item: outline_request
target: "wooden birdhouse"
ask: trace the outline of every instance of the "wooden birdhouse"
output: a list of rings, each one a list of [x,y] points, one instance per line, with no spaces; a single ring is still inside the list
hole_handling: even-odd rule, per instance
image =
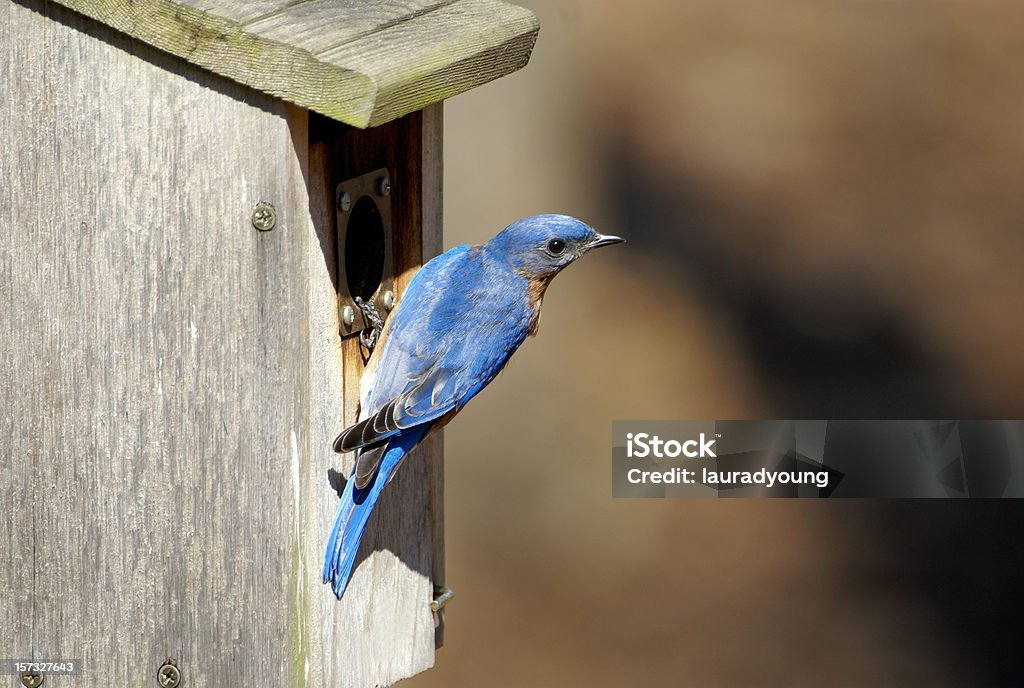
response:
[[[538,28],[532,12],[495,0],[255,0],[244,2],[208,0],[0,0],[0,337],[0,449],[4,460],[0,528],[0,654],[12,658],[76,662],[73,678],[41,676],[49,686],[384,686],[432,666],[443,629],[438,597],[444,587],[440,435],[404,464],[372,518],[349,590],[340,602],[320,580],[325,541],[352,457],[333,453],[332,438],[357,417],[359,385],[377,316],[386,318],[419,266],[441,250],[442,100],[520,68],[527,62]]]

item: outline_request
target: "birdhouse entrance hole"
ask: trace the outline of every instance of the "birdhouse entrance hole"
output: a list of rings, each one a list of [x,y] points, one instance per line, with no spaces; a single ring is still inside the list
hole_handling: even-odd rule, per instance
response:
[[[336,191],[340,330],[343,337],[354,335],[371,326],[356,299],[372,303],[380,314],[387,314],[395,305],[393,257],[393,229],[391,221],[391,180],[387,170],[383,168],[338,184]]]
[[[380,286],[383,276],[385,253],[385,235],[380,213],[374,201],[368,196],[361,196],[352,208],[345,239],[344,254],[346,280],[349,293],[354,297],[358,296],[365,301],[371,298]]]

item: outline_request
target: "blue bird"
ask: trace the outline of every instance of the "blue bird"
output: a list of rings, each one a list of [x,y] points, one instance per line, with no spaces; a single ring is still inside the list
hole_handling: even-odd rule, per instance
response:
[[[381,494],[406,455],[432,431],[444,426],[464,405],[497,376],[528,335],[536,334],[544,292],[555,275],[592,249],[624,241],[619,237],[601,235],[583,222],[565,215],[540,215],[516,221],[483,245],[456,247],[429,261],[414,277],[400,303],[386,323],[361,387],[361,421],[343,431],[333,443],[336,453],[356,451],[355,467],[344,489],[326,548],[323,577],[340,600],[346,589],[368,519]]]

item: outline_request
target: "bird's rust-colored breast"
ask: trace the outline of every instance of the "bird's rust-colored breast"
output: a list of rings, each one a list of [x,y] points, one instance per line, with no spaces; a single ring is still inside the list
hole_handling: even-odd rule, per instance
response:
[[[538,333],[541,313],[542,302],[547,288],[551,281],[552,276],[536,277],[528,279],[527,286],[528,303],[531,310],[531,314],[529,336],[534,336]]]

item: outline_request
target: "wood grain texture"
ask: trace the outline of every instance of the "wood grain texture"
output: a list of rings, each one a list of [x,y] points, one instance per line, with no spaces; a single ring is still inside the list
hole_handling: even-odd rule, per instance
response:
[[[416,449],[407,459],[383,495],[369,523],[349,586],[342,601],[335,601],[327,586],[319,585],[311,625],[320,636],[312,648],[314,685],[361,686],[360,676],[373,675],[382,686],[431,667],[434,660],[434,624],[430,607],[434,558],[444,553],[435,547],[433,517],[437,512],[429,474],[436,445]],[[386,166],[390,174],[397,295],[399,299],[423,260],[422,114],[414,113],[383,126],[363,132],[319,117],[311,121],[310,182],[314,224],[325,252],[334,251],[335,216],[332,191],[340,181]],[[315,427],[313,446],[324,453],[323,465],[336,465],[339,474],[347,477],[352,466],[352,455],[334,455],[329,448],[338,431],[358,419],[358,390],[365,361],[355,336],[341,341],[341,367],[331,369],[332,386],[340,379],[345,394],[337,399],[343,414]],[[339,332],[336,288],[317,287],[324,317],[315,317],[315,328]],[[339,497],[327,489],[326,475],[317,476],[318,496],[326,506],[316,508],[325,537]],[[323,539],[307,555],[322,558]],[[316,280],[337,279],[336,271],[329,270]],[[314,381],[314,396],[325,393],[321,383]],[[320,352],[323,359],[335,355],[330,352]],[[327,318],[327,302],[333,310]]]
[[[436,530],[427,462],[413,456],[390,487],[368,532],[364,558],[342,603],[320,581],[323,548],[337,502],[327,471],[340,462],[329,446],[346,419],[354,416],[361,361],[338,337],[332,184],[348,175],[387,165],[393,172],[400,291],[422,259],[422,118],[418,113],[366,132],[338,125],[199,69],[47,2],[0,2],[0,135],[10,148],[0,159],[0,377],[0,439],[5,475],[0,502],[10,517],[0,523],[0,646],[10,655],[82,658],[86,667],[75,686],[154,685],[157,668],[169,658],[180,666],[187,685],[389,686],[434,663],[434,627],[429,608]],[[269,233],[253,230],[249,214],[259,199],[274,203],[279,224]]]
[[[246,30],[265,39],[300,46],[312,54],[317,55],[390,27],[398,25],[450,3],[452,0],[390,0],[386,2],[361,2],[342,9],[338,0],[310,0],[302,3],[293,3],[245,23]],[[343,9],[344,16],[339,15]]]
[[[307,197],[284,104],[148,50],[139,51],[114,31],[95,37],[73,27],[83,19],[49,4],[4,2],[0,14],[10,33],[0,70],[17,106],[0,125],[0,136],[14,148],[1,158],[2,205],[10,216],[0,239],[4,285],[0,327],[6,350],[2,378],[13,421],[3,439],[4,451],[32,487],[31,514],[35,556],[30,651],[37,657],[80,658],[86,669],[75,685],[152,685],[161,662],[174,659],[191,685],[286,682],[290,650],[288,598],[281,593],[292,571],[291,547],[296,496],[287,477],[307,439],[300,410],[308,406],[303,330],[307,287],[298,249],[309,233]],[[273,202],[281,220],[273,232],[257,233],[250,224],[251,208],[260,198]],[[25,647],[20,628],[2,625],[0,647]]]
[[[0,467],[5,478],[0,488],[0,586],[0,647],[13,658],[28,657],[32,651],[35,626],[32,618],[35,575],[34,566],[35,542],[33,507],[36,501],[34,475],[39,457],[32,451],[28,436],[42,432],[47,419],[40,417],[23,418],[16,411],[24,384],[20,384],[13,378],[19,351],[9,340],[13,335],[7,327],[0,326],[0,404]],[[5,305],[13,302],[16,294],[11,261],[13,257],[6,249],[5,244],[14,226],[15,210],[7,191],[12,155],[6,153],[0,156],[0,178],[5,180],[0,186],[0,309],[0,324],[7,318],[15,328],[29,316],[9,312]],[[14,84],[0,64],[0,136],[7,146],[18,146],[3,129],[3,122],[12,122],[15,116]],[[12,49],[12,27],[4,9],[0,12],[0,56]]]
[[[497,0],[398,0],[394,2],[319,0],[308,2],[260,0],[256,2],[197,0],[57,0],[64,5],[171,54],[256,89],[360,128],[387,122],[517,70],[527,63],[539,30],[536,17],[528,10]]]
[[[424,263],[443,251],[443,102],[427,107],[422,113],[422,139],[421,162],[422,188],[422,259]],[[432,530],[433,555],[432,560],[432,577],[434,588],[445,585],[444,490],[444,443],[442,430],[434,433],[423,443],[422,456],[428,460],[428,478],[430,485],[429,517]],[[435,617],[435,647],[440,648],[444,643],[445,619],[446,611],[442,608]]]

